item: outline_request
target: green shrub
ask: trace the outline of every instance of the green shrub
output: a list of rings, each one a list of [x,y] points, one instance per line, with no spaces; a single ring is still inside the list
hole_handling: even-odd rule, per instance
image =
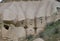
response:
[[[40,32],[40,37],[41,35],[43,39],[44,38],[46,41],[58,41],[59,38],[60,40],[60,20],[58,20],[58,21],[50,23],[47,24],[45,29],[46,30],[41,33]],[[57,40],[57,38],[58,38],[58,39]]]

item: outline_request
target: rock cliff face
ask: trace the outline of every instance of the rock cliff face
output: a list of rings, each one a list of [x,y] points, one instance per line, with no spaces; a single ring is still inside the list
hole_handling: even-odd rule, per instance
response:
[[[55,1],[54,0],[52,2],[48,0],[42,0],[41,2],[40,1],[32,2],[31,1],[28,1],[28,2],[9,2],[9,3],[3,3],[4,5],[3,5],[0,7],[0,11],[2,14],[3,17],[2,19],[4,21],[6,20],[6,21],[13,21],[13,23],[15,23],[15,25],[11,25],[12,23],[9,24],[9,27],[5,25],[4,27],[4,24],[2,24],[3,25],[3,27],[2,27],[2,36],[3,38],[7,38],[8,37],[8,39],[13,40],[13,41],[18,41],[19,38],[21,40],[21,38],[23,38],[22,40],[25,39],[27,36],[33,35],[34,36],[36,34],[36,35],[39,35],[39,33],[40,33],[45,30],[44,29],[47,23],[50,23],[50,22],[57,21],[58,19],[60,19],[60,12],[59,12],[56,9],[57,6],[60,6],[55,3]],[[36,21],[36,27],[37,27],[37,29],[35,34],[35,30],[34,31],[35,23],[34,23]],[[27,26],[29,27],[27,29],[24,29],[24,26],[25,26],[27,20]],[[42,40],[39,38],[33,41],[44,41],[44,40]],[[33,19],[36,17],[36,20]],[[55,13],[57,13],[57,15]],[[56,5],[55,5],[56,4]],[[1,16],[1,15],[0,15]],[[1,18],[1,17],[0,17]],[[6,23],[6,22],[5,22]],[[1,38],[0,38],[1,39]],[[2,40],[1,41],[2,41]]]
[[[39,38],[36,39],[32,41],[45,41],[43,39]]]

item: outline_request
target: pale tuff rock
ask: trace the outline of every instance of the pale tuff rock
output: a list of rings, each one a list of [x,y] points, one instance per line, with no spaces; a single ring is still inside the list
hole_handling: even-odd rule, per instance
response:
[[[35,41],[45,41],[41,38],[36,38],[38,39],[32,40]]]
[[[55,0],[52,1],[48,0],[44,0],[40,2],[36,1],[37,2],[15,2],[3,3],[5,4],[0,7],[2,11],[3,15],[3,20],[14,20],[15,18],[19,19],[17,20],[20,21],[25,19],[25,14],[26,16],[26,17],[30,19],[34,19],[35,14],[36,12],[36,10],[37,12],[36,16],[37,17],[45,17],[45,14],[47,16],[51,16],[51,14],[53,14],[56,10],[57,3],[55,6],[56,1],[55,3]],[[37,11],[37,7],[39,8],[38,11]],[[25,10],[26,13],[24,13]],[[39,5],[40,3],[40,6]],[[59,5],[58,4],[58,6],[59,6]],[[21,7],[22,7],[22,8],[21,9]],[[52,11],[51,12],[51,10],[52,10]],[[18,16],[19,17],[17,17],[17,16]],[[39,7],[38,7],[38,6],[39,6]]]
[[[37,28],[36,35],[40,35],[38,34],[40,33],[45,29],[43,28]]]
[[[29,27],[27,30],[27,35],[29,36],[30,35],[34,35],[35,34],[34,31],[33,27]]]
[[[8,37],[8,30],[6,30],[3,26],[2,28],[2,37]]]
[[[9,37],[10,39],[14,41],[18,41],[19,38],[26,38],[26,31],[27,31],[27,36],[29,36],[29,35],[34,35],[34,34],[37,34],[38,35],[39,33],[44,30],[44,28],[46,24],[46,21],[48,23],[52,22],[54,19],[53,18],[55,18],[54,16],[50,16],[53,15],[53,13],[56,11],[56,7],[58,6],[58,7],[60,7],[59,4],[58,5],[57,4],[55,5],[55,1],[54,0],[52,1],[51,0],[49,1],[49,0],[43,0],[43,2],[40,4],[41,5],[38,12],[37,13],[36,17],[44,17],[42,18],[42,24],[40,19],[37,19],[37,23],[36,24],[37,25],[37,30],[36,33],[35,33],[35,30],[33,28],[34,27],[34,16],[35,16],[35,12],[37,8],[36,8],[36,6],[39,6],[37,4],[39,4],[40,2],[37,1],[36,2],[10,2],[10,3],[4,3],[5,4],[0,7],[0,12],[2,12],[3,15],[3,20],[13,20],[14,23],[17,21],[25,20],[25,14],[27,19],[33,19],[32,21],[29,20],[27,21],[27,26],[28,26],[27,30],[26,29],[24,29],[24,27],[23,27],[26,24],[24,23],[24,25],[20,27],[16,27],[14,25],[11,24],[9,27],[9,30],[7,30],[4,27],[2,27],[2,37]],[[38,38],[32,41],[45,41],[43,39],[40,38]],[[60,15],[57,15],[56,20],[60,19]],[[45,16],[47,16],[47,20],[45,20]],[[26,10],[26,13],[23,12]],[[23,7],[21,8],[21,6]],[[26,8],[27,8],[27,11]],[[47,7],[47,6],[49,6]],[[24,9],[22,10],[22,9]],[[52,12],[51,12],[52,11]],[[60,13],[60,12],[59,12]],[[18,24],[18,23],[17,23]]]
[[[5,38],[7,37],[11,40],[18,41],[18,38],[22,38],[26,37],[26,33],[24,28],[22,27],[15,27],[15,26],[11,24],[9,28],[9,30],[6,30],[3,26],[2,29],[2,37]],[[3,32],[4,32],[4,33],[3,34]]]
[[[18,38],[23,38],[26,37],[25,29],[23,27],[16,27],[16,28],[12,29],[11,34],[10,34],[10,38],[16,41]],[[15,39],[16,39],[16,40]]]
[[[27,25],[29,28],[33,28],[34,26],[34,19],[28,19],[27,21]]]

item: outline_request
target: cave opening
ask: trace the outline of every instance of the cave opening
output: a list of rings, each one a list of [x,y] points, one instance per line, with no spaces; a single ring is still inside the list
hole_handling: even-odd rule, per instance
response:
[[[4,27],[7,31],[9,28],[9,26],[8,25],[4,25]]]

